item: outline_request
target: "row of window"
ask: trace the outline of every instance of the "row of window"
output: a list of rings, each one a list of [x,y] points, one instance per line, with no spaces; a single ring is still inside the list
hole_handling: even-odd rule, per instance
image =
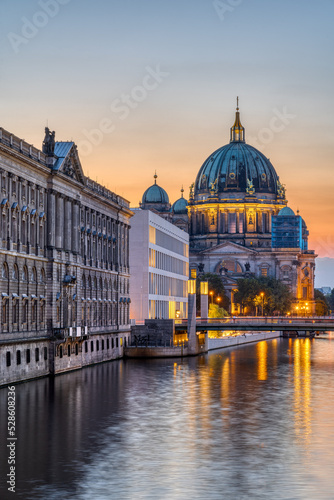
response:
[[[11,280],[37,283],[37,270],[35,266],[33,266],[29,273],[27,265],[24,265],[20,274],[18,265],[14,263],[11,273],[7,262],[3,262],[2,269],[1,278],[8,280],[11,275]],[[95,289],[117,290],[117,282],[116,277],[113,281],[110,279],[104,279],[104,287],[102,276],[98,280],[96,276],[92,277],[83,275],[82,280],[82,288]],[[125,280],[120,279],[120,293],[129,293],[129,280],[123,279]],[[41,268],[39,275],[39,283],[46,283],[46,276],[44,268]],[[57,281],[60,281],[60,271],[58,267],[57,272]]]
[[[16,365],[20,365],[22,362],[22,355],[21,350],[17,350],[16,353]],[[31,349],[26,349],[25,352],[25,360],[28,365],[31,361]],[[11,366],[12,362],[11,356],[11,352],[7,350],[6,355],[6,366],[9,367]],[[40,350],[37,346],[37,348],[35,348],[35,361],[36,363],[40,361]],[[43,348],[44,360],[46,361],[48,358],[48,349],[49,348],[45,347]]]
[[[176,258],[172,256],[156,250],[149,248],[149,266],[159,269],[167,271],[185,276],[188,276],[188,262]]]
[[[158,295],[180,297],[187,297],[187,281],[174,278],[154,273],[150,273],[149,286],[149,294]]]
[[[103,284],[103,280],[101,276],[98,280],[96,276],[91,277],[89,274],[87,278],[84,274],[82,277],[82,289],[88,289],[113,290],[117,291],[117,281],[116,276],[113,280],[111,279],[107,280],[106,278],[104,281],[104,286]],[[120,279],[119,283],[120,289],[120,293],[129,293],[129,280],[124,279],[124,280]]]
[[[21,307],[18,299],[14,299],[12,302],[12,324],[15,325],[21,324],[21,326],[27,325],[28,321],[28,314],[29,302],[28,300],[24,300]],[[39,302],[39,307],[36,299],[31,302],[31,323],[37,325],[37,323],[44,326],[45,320],[45,301],[43,300]],[[9,324],[9,299],[4,299],[6,300],[2,300],[1,317],[1,323],[2,327]],[[39,309],[39,316],[38,313],[38,307]]]
[[[240,233],[244,233],[246,229],[246,221],[244,213],[240,213],[238,218],[236,212],[228,212],[225,217],[225,213],[221,213],[220,222],[220,226],[217,230],[221,233],[227,233],[231,234]],[[210,226],[216,225],[216,214],[210,215],[207,213],[198,213],[191,219],[192,223],[192,233],[201,234],[206,234],[209,230]],[[262,217],[258,213],[253,215],[249,215],[248,221],[248,225],[256,227],[259,232],[266,233],[270,232],[270,221],[269,214],[265,213],[262,213]]]
[[[35,266],[33,266],[29,274],[27,265],[23,266],[21,274],[20,275],[18,264],[14,263],[11,274],[11,279],[16,280],[20,280],[26,282],[30,282],[37,283],[37,271]],[[7,263],[8,262],[4,262],[2,266],[2,275],[1,273],[2,278],[8,280],[10,276],[9,267]],[[39,282],[45,283],[45,271],[42,267],[39,274]]]
[[[123,338],[115,337],[117,339],[111,338],[111,343],[109,338],[106,339],[106,345],[104,339],[101,340],[101,344],[98,338],[94,343],[94,340],[89,341],[85,341],[84,346],[85,353],[88,353],[90,347],[90,352],[94,352],[94,349],[99,352],[101,346],[101,350],[104,351],[106,346],[106,350],[109,350],[111,344],[111,349],[118,348],[123,346]],[[70,344],[68,344],[67,349],[67,356],[70,357],[72,352],[77,356],[79,352],[79,347],[78,343],[76,343],[73,351]],[[65,353],[62,345],[60,345],[57,350],[57,354],[61,359],[65,354]],[[127,343],[127,339],[128,338],[124,337],[124,347],[126,347]]]

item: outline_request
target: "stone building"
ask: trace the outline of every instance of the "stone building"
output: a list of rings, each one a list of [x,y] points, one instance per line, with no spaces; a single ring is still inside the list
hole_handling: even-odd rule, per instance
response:
[[[55,142],[55,133],[46,128],[41,151],[0,127],[0,178],[1,202],[0,266],[1,270],[0,381],[4,383],[75,369],[89,364],[120,357],[129,334],[129,220],[132,214],[127,201],[84,175],[76,146],[73,142]]]

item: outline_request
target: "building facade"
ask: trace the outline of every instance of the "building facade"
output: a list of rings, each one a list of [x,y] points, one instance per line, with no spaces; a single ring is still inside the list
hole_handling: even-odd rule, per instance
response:
[[[73,142],[56,142],[54,133],[47,129],[41,151],[10,133],[0,128],[0,156],[1,228],[0,245],[1,288],[0,356],[1,384],[78,368],[85,365],[122,356],[122,347],[129,335],[129,220],[132,214],[127,201],[84,175],[76,146]]]
[[[131,292],[131,318],[137,320],[187,318],[187,284],[189,273],[189,235],[185,232],[150,210],[133,209],[134,215],[131,221],[130,242]]]

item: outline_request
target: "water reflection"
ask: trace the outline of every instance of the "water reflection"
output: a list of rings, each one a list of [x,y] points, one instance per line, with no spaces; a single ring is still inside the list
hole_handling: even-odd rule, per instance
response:
[[[31,499],[129,499],[228,499],[331,499],[334,482],[330,470],[334,460],[333,383],[334,344],[326,340],[294,339],[276,339],[218,351],[205,356],[180,360],[118,361],[60,376],[53,380],[45,379],[17,386],[18,468],[18,498]],[[0,394],[1,412],[5,406],[7,393],[4,389]],[[5,436],[5,416],[1,413],[1,432]],[[6,470],[6,456],[1,456],[1,470]],[[8,497],[0,490],[1,499]]]
[[[295,431],[298,439],[304,441],[305,451],[308,451],[308,446],[310,441],[311,427],[311,352],[311,341],[308,337],[304,339],[296,339],[293,345],[294,363],[294,377],[295,399],[294,403],[295,415]]]
[[[258,368],[257,369],[257,376],[258,380],[267,380],[267,357],[268,345],[266,341],[262,341],[262,342],[257,343],[256,347],[257,357]]]

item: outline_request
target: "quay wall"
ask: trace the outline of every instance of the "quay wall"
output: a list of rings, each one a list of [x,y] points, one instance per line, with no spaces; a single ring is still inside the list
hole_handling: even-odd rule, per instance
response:
[[[208,338],[208,350],[213,350],[218,349],[255,342],[271,339],[277,338],[282,336],[282,332],[278,331],[268,332],[256,333],[246,332],[242,335],[228,337],[218,338]]]
[[[50,375],[54,375],[82,368],[86,366],[122,358],[130,337],[130,331],[120,331],[89,335],[87,338],[71,337],[57,341],[46,338],[42,339],[29,339],[25,341],[4,341],[0,343],[0,387],[12,383],[16,383]]]

